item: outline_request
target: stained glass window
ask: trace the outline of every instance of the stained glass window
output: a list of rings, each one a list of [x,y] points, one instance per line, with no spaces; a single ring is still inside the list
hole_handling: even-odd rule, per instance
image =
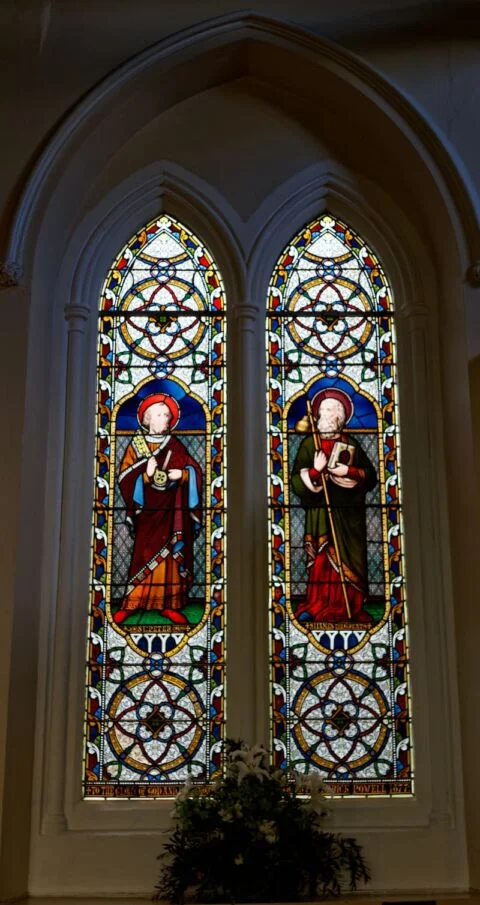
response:
[[[268,385],[272,743],[275,762],[280,766],[290,764],[301,773],[318,772],[338,795],[411,795],[413,783],[402,526],[394,315],[391,290],[380,262],[359,236],[344,223],[326,214],[303,229],[280,256],[269,286],[267,321]]]
[[[190,230],[166,215],[141,229],[122,250],[108,274],[102,291],[99,318],[95,482],[92,534],[91,599],[87,659],[86,722],[84,788],[86,797],[132,797],[172,795],[188,777],[197,782],[211,782],[220,770],[224,720],[225,426],[225,298],[222,279],[209,251]]]

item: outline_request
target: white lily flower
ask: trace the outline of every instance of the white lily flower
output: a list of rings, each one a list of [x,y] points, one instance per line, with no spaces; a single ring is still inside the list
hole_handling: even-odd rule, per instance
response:
[[[246,746],[233,752],[231,756],[232,766],[237,777],[239,785],[246,776],[255,776],[262,781],[265,778],[270,779],[270,775],[268,771],[261,766],[264,759],[269,754],[262,745],[256,745],[251,748]]]
[[[295,772],[295,782],[297,790],[309,797],[302,803],[302,807],[305,811],[314,812],[320,817],[328,816],[330,812],[328,806],[326,805],[325,798],[329,793],[328,785],[323,781],[319,775],[315,773],[309,774],[303,774]]]
[[[278,839],[277,828],[275,822],[270,820],[266,820],[259,824],[258,828],[260,833],[264,836],[266,841],[271,844],[275,843]]]
[[[320,795],[312,794],[310,799],[306,800],[302,805],[303,810],[315,813],[319,817],[326,817],[330,815],[331,811],[326,804],[324,798]]]
[[[190,778],[185,782],[185,783],[180,791],[176,796],[176,800],[181,801],[189,798],[194,786],[194,785]]]
[[[225,822],[233,822],[233,815],[231,812],[224,809],[220,809],[218,813],[219,817]]]
[[[329,786],[321,778],[317,773],[304,774],[297,772],[294,773],[296,788],[300,789],[312,795],[312,793],[325,795],[329,794]]]
[[[253,776],[263,782],[264,777],[265,778],[269,779],[270,777],[267,771],[260,767],[255,765],[250,765],[242,761],[238,761],[236,765],[236,773],[239,786],[245,777],[249,776]]]

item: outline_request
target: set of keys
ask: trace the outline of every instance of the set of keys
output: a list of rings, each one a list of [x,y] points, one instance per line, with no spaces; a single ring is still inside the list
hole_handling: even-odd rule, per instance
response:
[[[168,481],[168,476],[167,471],[168,465],[171,455],[171,450],[169,450],[166,455],[162,468],[156,467],[152,479],[153,484],[158,488],[164,488]]]

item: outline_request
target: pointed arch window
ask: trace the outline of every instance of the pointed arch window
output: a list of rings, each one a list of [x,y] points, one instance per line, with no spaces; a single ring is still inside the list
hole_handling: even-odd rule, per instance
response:
[[[225,294],[221,276],[209,250],[185,226],[164,215],[141,230],[127,243],[108,273],[102,293],[99,317],[95,494],[92,535],[91,607],[88,640],[84,779],[85,797],[133,797],[173,795],[188,778],[207,783],[219,775],[224,731],[225,527]],[[276,764],[320,773],[339,795],[408,795],[414,792],[403,558],[394,316],[391,292],[380,262],[359,236],[338,219],[325,215],[302,230],[281,255],[270,281],[267,312],[271,629],[272,748]]]
[[[326,214],[301,230],[280,256],[269,285],[267,317],[270,553],[271,722],[274,759],[279,766],[290,764],[302,773],[319,772],[338,795],[411,795],[413,780],[402,526],[394,310],[391,290],[380,262],[359,235],[342,222]]]
[[[172,795],[187,778],[209,782],[218,774],[224,723],[225,427],[225,296],[222,278],[210,252],[188,228],[166,215],[146,225],[126,244],[111,267],[102,291],[99,319],[95,479],[91,563],[91,600],[87,657],[86,722],[84,762],[84,793],[86,797],[130,797]]]

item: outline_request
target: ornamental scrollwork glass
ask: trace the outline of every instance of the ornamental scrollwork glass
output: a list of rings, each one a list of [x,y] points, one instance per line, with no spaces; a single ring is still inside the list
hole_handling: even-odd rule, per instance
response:
[[[318,772],[336,795],[412,795],[413,773],[404,571],[395,330],[392,293],[381,264],[359,235],[328,213],[302,229],[280,256],[270,281],[267,312],[269,475],[271,709],[273,758],[278,766],[290,765],[301,773]]]
[[[188,228],[165,214],[141,229],[125,246],[112,265],[103,287],[99,311],[96,439],[91,564],[91,600],[88,635],[84,773],[85,797],[133,797],[173,795],[187,779],[208,784],[220,774],[224,723],[225,484],[225,295],[221,276],[209,250]]]

